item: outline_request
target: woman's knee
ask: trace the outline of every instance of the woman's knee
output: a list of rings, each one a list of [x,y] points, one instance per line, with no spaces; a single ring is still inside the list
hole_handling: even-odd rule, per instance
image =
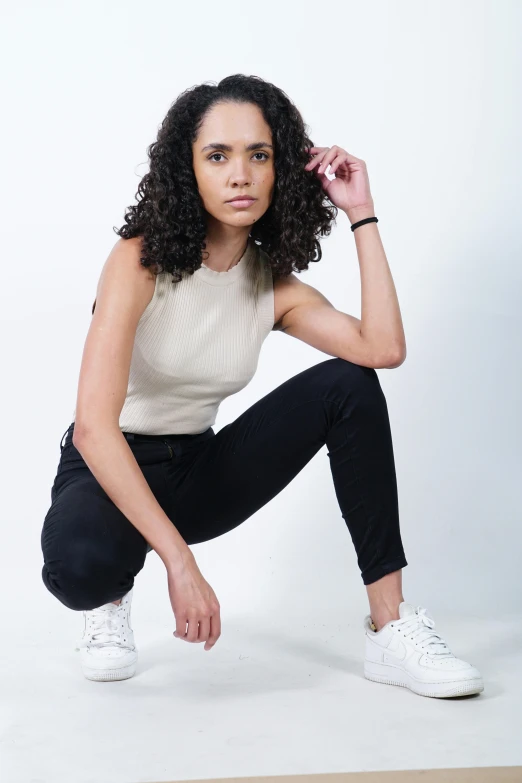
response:
[[[375,399],[382,403],[384,396],[378,375],[374,368],[366,367],[341,358],[334,357],[316,365],[318,375],[333,391],[337,391],[343,396],[358,394],[361,399],[368,402]]]
[[[67,607],[74,610],[90,610],[123,597],[132,587],[134,576],[130,571],[124,572],[117,557],[112,557],[98,546],[94,547],[91,541],[76,541],[67,547],[67,551],[62,551],[60,559],[45,562],[42,568],[42,578],[47,589]]]

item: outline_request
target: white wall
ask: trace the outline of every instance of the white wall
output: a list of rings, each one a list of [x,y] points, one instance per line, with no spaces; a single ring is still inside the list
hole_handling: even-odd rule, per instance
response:
[[[43,617],[74,618],[41,583],[40,533],[59,456],[59,443],[75,405],[79,367],[97,281],[123,215],[146,168],[146,149],[171,103],[186,87],[238,72],[258,75],[282,87],[300,108],[316,145],[338,144],[366,161],[382,239],[398,292],[409,354],[400,369],[377,371],[387,399],[394,441],[403,539],[409,565],[404,571],[405,598],[432,610],[483,615],[520,609],[521,495],[520,357],[522,269],[519,198],[520,184],[521,4],[514,2],[398,2],[262,3],[188,4],[126,1],[82,4],[26,3],[2,9],[2,256],[2,496],[0,519],[4,548],[0,574],[2,595],[37,601]],[[222,615],[272,606],[278,617],[308,605],[314,614],[324,605],[367,612],[366,596],[351,541],[335,499],[325,447],[287,488],[241,527],[216,540],[192,547],[198,563],[222,604]],[[342,212],[331,237],[323,242],[324,257],[301,278],[321,290],[337,308],[360,317],[360,279],[354,237]],[[223,402],[215,431],[285,379],[328,357],[288,336],[274,332],[264,344],[256,376],[245,390]],[[158,599],[166,612],[168,600],[163,564],[154,552],[138,577],[141,600]]]

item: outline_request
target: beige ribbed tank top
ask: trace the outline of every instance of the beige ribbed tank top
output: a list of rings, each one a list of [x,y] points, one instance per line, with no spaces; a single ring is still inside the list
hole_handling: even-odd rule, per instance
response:
[[[177,434],[202,432],[214,424],[221,401],[245,387],[255,374],[262,345],[274,325],[274,298],[272,274],[266,253],[250,238],[245,251],[239,262],[227,271],[219,272],[203,265],[191,275],[183,270],[181,282],[173,283],[171,272],[160,272],[156,277],[154,294],[144,311],[137,326],[131,361],[127,394],[119,419],[121,431],[145,434]]]

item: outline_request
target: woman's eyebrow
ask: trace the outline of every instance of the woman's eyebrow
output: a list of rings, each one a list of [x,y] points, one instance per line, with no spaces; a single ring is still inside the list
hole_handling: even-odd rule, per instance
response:
[[[202,148],[202,153],[210,149],[219,149],[224,150],[230,152],[233,148],[229,145],[222,143],[215,142],[209,144]],[[258,149],[265,147],[268,148],[273,149],[272,145],[266,142],[256,142],[245,146],[245,150],[250,151]]]

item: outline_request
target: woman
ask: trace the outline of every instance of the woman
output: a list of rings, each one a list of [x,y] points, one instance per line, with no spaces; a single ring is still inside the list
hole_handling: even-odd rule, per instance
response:
[[[133,584],[150,550],[155,549],[166,567],[169,594],[176,621],[175,637],[212,648],[221,634],[220,605],[213,590],[199,570],[189,546],[222,535],[242,523],[280,492],[326,443],[339,508],[352,538],[371,610],[365,621],[365,676],[374,681],[405,686],[424,696],[455,696],[484,690],[479,670],[452,654],[423,608],[404,602],[401,569],[407,565],[400,534],[394,458],[387,406],[375,369],[400,366],[406,352],[399,304],[379,236],[365,163],[339,147],[313,147],[300,114],[282,90],[256,77],[232,75],[216,85],[203,84],[182,93],[169,110],[149,151],[150,169],[139,185],[140,202],[129,208],[101,274],[82,360],[76,408],[63,447],[42,532],[43,583],[67,607],[84,612],[85,624],[81,648],[84,675],[93,680],[123,679],[136,673],[137,652],[129,617]],[[221,400],[245,387],[255,372],[263,340],[275,329],[306,342],[332,357],[288,379],[216,433],[212,428]],[[340,208],[347,216],[354,232],[362,279],[362,321],[335,309],[320,293],[294,275],[322,257],[318,237],[328,235]]]

